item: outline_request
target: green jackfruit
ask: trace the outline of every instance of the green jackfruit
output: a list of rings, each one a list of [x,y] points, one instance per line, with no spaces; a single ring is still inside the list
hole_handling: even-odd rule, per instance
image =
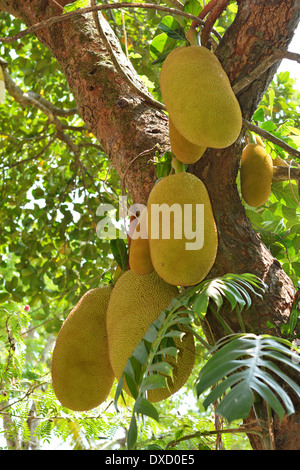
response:
[[[218,246],[218,238],[216,226],[208,192],[203,182],[193,174],[183,172],[167,176],[159,181],[152,189],[147,203],[148,215],[148,231],[152,264],[160,277],[170,284],[178,286],[190,286],[200,283],[207,275],[215,262]]]
[[[160,77],[160,82],[162,97],[174,125],[180,134],[191,143],[201,147],[223,148],[232,145],[239,135],[242,127],[242,117],[239,104],[232,90],[228,77],[225,72],[215,54],[203,46],[193,46],[175,48],[167,57],[162,66]]]
[[[112,286],[103,286],[88,291],[80,300],[67,317],[59,332],[53,353],[52,362],[52,384],[56,396],[63,406],[76,411],[84,411],[94,408],[102,403],[109,395],[115,377],[109,359],[106,325],[106,311],[112,290]]]
[[[171,150],[172,152],[178,160],[185,164],[192,164],[199,160],[204,153],[207,147],[200,147],[190,142],[186,139],[178,132],[173,123],[169,115],[169,135]]]
[[[127,362],[152,323],[157,319],[161,311],[167,308],[172,299],[178,295],[177,288],[168,284],[159,277],[155,271],[143,276],[137,275],[131,271],[127,271],[117,282],[111,296],[107,312],[107,325],[110,361],[116,377],[119,380]],[[181,342],[176,340],[176,344],[180,351],[173,372],[173,381],[168,379],[169,390],[164,388],[149,391],[147,398],[153,402],[163,400],[178,390],[184,385],[192,370],[194,362],[194,343],[193,336],[189,331],[183,338]],[[129,394],[126,383],[122,385]],[[172,364],[172,359],[168,357],[167,360]]]
[[[240,177],[241,183],[241,192],[243,198],[247,204],[253,207],[257,207],[265,203],[269,199],[271,192],[271,187],[273,175],[273,162],[271,156],[267,153],[265,148],[258,144],[251,143],[246,146],[242,152],[241,161]]]

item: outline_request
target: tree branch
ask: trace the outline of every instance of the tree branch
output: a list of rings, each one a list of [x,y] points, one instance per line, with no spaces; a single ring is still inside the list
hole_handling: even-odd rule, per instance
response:
[[[256,133],[261,136],[282,148],[285,151],[290,155],[298,159],[300,159],[300,151],[297,150],[286,143],[269,132],[251,123],[245,119],[243,119],[243,126],[247,129],[251,131]]]
[[[193,15],[177,9],[149,3],[125,3],[121,2],[119,3],[107,4],[84,8],[81,8],[75,11],[69,12],[62,15],[52,17],[35,24],[25,30],[22,31],[13,36],[5,38],[0,38],[0,42],[5,43],[9,43],[19,39],[27,35],[60,22],[69,20],[70,19],[96,11],[126,8],[151,9],[160,11],[164,11],[174,15],[178,15],[194,21],[200,25],[204,25],[204,21]],[[213,28],[211,32],[218,34]]]
[[[42,112],[48,117],[50,122],[56,127],[57,131],[57,137],[65,143],[75,156],[79,157],[80,153],[80,150],[78,146],[74,144],[67,134],[65,134],[64,130],[64,126],[54,113],[58,110],[60,114],[65,116],[70,115],[67,110],[65,114],[60,109],[54,106],[44,98],[36,93],[32,92],[24,92],[13,80],[8,72],[7,67],[3,67],[3,73],[5,81],[5,86],[8,93],[18,102],[24,107],[28,106],[32,106],[36,108]],[[18,164],[23,162],[17,162]],[[74,109],[71,114],[73,113]]]
[[[293,168],[282,166],[274,166],[273,169],[273,181],[287,181],[291,180],[300,181],[300,168]]]
[[[300,64],[300,54],[299,54],[284,50],[276,50],[271,56],[263,61],[259,62],[257,67],[253,70],[245,77],[240,80],[237,79],[236,83],[232,87],[235,94],[237,94],[242,90],[252,83],[252,82],[258,78],[270,68],[276,62],[284,59],[288,59],[296,61]]]

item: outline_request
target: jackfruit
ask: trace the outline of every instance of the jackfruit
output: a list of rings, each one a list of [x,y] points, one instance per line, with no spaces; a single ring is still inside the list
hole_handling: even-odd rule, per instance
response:
[[[273,175],[273,162],[271,156],[267,153],[265,148],[258,144],[250,143],[243,150],[241,158],[241,163],[240,176],[242,197],[249,206],[257,207],[265,203],[269,199],[271,192],[271,187]]]
[[[59,332],[53,353],[51,370],[53,388],[56,396],[63,406],[75,411],[84,411],[94,408],[102,403],[109,394],[115,378],[109,359],[106,325],[106,312],[110,296],[112,292],[112,286],[103,286],[88,291],[80,300],[67,317]]]
[[[190,142],[181,135],[177,130],[174,125],[170,116],[169,117],[169,135],[171,151],[179,161],[185,164],[190,164],[194,163],[199,160],[204,153],[207,147],[201,147]]]
[[[232,145],[239,135],[242,127],[242,117],[240,107],[231,87],[228,77],[225,72],[215,54],[203,46],[194,45],[186,47],[179,47],[170,52],[162,66],[160,77],[160,84],[163,101],[177,131],[190,142],[201,147],[223,148]]]
[[[129,266],[132,272],[139,275],[143,275],[151,273],[154,269],[152,263],[150,254],[150,250],[147,227],[147,211],[143,211],[138,222],[131,239],[129,253]]]
[[[172,299],[178,296],[178,289],[168,284],[159,277],[155,271],[142,277],[129,270],[117,281],[111,296],[107,312],[107,325],[110,361],[116,377],[119,380],[127,362],[152,323],[157,319],[161,311],[168,307]],[[187,380],[192,370],[194,362],[194,343],[193,336],[189,331],[184,337],[181,343],[176,339],[176,345],[180,351],[173,372],[173,382],[168,378],[168,383],[170,390],[163,388],[149,391],[147,398],[151,401],[159,401],[166,398],[182,387]],[[123,388],[130,394],[127,385],[123,383]]]
[[[152,189],[147,202],[150,251],[152,263],[158,275],[168,283],[177,286],[190,286],[200,283],[207,275],[215,262],[218,246],[218,235],[210,200],[207,190],[203,182],[193,174],[183,172],[167,176],[159,181]]]

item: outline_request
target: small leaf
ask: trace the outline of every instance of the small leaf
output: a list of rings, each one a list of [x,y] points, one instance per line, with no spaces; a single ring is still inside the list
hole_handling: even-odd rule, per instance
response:
[[[156,339],[157,335],[157,330],[153,324],[150,324],[150,325],[146,333],[143,338],[144,340],[149,342],[152,343]]]
[[[173,39],[181,41],[186,41],[186,37],[184,29],[182,27],[176,19],[171,16],[168,15],[164,17],[162,21],[158,26],[163,32],[167,34],[167,36]]]
[[[74,11],[80,8],[85,8],[88,6],[89,2],[89,0],[78,0],[74,2],[66,5],[64,7],[64,13]]]
[[[147,390],[152,390],[162,388],[167,388],[167,382],[166,377],[163,376],[158,374],[154,374],[148,376],[144,378],[142,383],[141,386],[141,391],[144,392]]]
[[[113,240],[110,240],[110,244],[111,250],[115,260],[120,267],[123,271],[126,269],[128,258],[127,252],[127,248],[123,239],[117,239]]]
[[[138,395],[138,390],[135,382],[132,378],[132,377],[128,375],[124,372],[124,377],[126,380],[126,382],[130,392],[134,399],[137,399]]]
[[[209,299],[205,291],[198,295],[193,305],[193,309],[197,315],[198,315],[202,318],[204,318],[205,314],[206,314],[208,305],[209,303]]]
[[[258,108],[258,110],[254,113],[253,117],[253,121],[255,121],[264,122],[265,118],[264,112],[263,108]]]
[[[171,338],[180,338],[184,336],[185,334],[185,333],[179,330],[170,330],[172,331],[168,331],[164,336],[166,339],[166,337]]]
[[[139,397],[136,401],[134,408],[136,413],[148,416],[152,418],[157,421],[159,421],[159,415],[157,410],[153,404],[149,402],[146,398],[142,397]]]
[[[149,372],[155,372],[160,373],[166,376],[170,376],[172,379],[173,373],[173,368],[168,362],[162,361],[164,362],[158,362],[153,364],[148,368]]]
[[[137,439],[137,426],[135,414],[133,413],[130,424],[127,437],[127,449],[130,450],[134,449]]]
[[[11,294],[7,292],[0,292],[0,303],[3,303],[8,301],[10,297]]]
[[[171,346],[160,349],[154,354],[157,355],[172,355],[173,357],[177,357],[178,351],[179,350],[175,347]]]
[[[144,365],[148,357],[148,353],[147,349],[145,345],[141,340],[132,354],[132,356],[142,365]]]

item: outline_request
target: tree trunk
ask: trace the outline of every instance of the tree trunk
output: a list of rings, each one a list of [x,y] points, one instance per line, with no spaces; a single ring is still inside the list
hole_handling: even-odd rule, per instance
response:
[[[168,122],[163,112],[141,96],[116,68],[95,26],[91,14],[78,16],[36,32],[37,38],[49,47],[65,74],[81,115],[87,126],[98,139],[121,178],[126,172],[125,183],[133,202],[145,203],[155,180],[155,171],[149,160],[157,149],[161,153],[169,148],[168,135]],[[206,184],[211,200],[219,233],[219,248],[216,262],[208,277],[219,276],[229,272],[239,273],[250,272],[259,276],[268,286],[264,300],[254,298],[252,309],[242,314],[248,331],[276,334],[266,326],[268,321],[278,327],[288,319],[294,292],[293,284],[254,231],[244,211],[235,182],[238,171],[243,140],[241,136],[233,146],[222,150],[210,150],[195,164],[188,168]],[[300,2],[296,0],[239,0],[239,8],[235,21],[227,31],[216,52],[233,85],[249,75],[259,63],[269,60],[276,49],[287,49],[299,20]],[[51,1],[0,0],[0,10],[7,11],[20,18],[29,26],[52,16],[61,14],[61,10]],[[237,95],[245,118],[250,120],[277,68],[277,62]],[[275,422],[275,434],[276,450],[300,449],[300,406],[298,401],[295,414],[279,423]],[[116,59],[135,85],[147,93],[144,86],[128,60],[122,52],[118,40],[105,20],[101,17],[101,24],[110,40]],[[213,317],[207,314],[215,341],[226,334]],[[225,311],[226,319],[236,331],[239,327],[234,316]],[[261,439],[251,438],[253,449],[264,449]],[[70,2],[60,0],[61,6]]]

